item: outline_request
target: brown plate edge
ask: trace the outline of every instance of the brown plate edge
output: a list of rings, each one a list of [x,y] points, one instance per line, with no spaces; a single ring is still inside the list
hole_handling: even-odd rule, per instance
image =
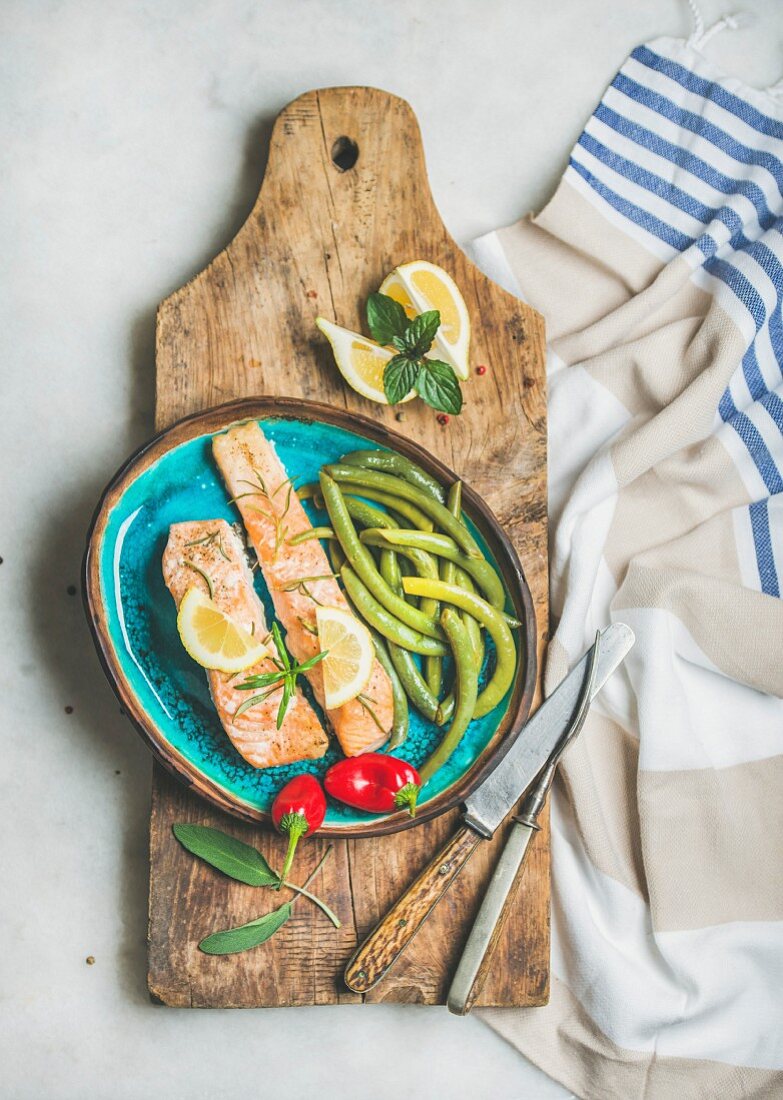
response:
[[[100,583],[97,552],[112,508],[127,486],[169,450],[200,435],[226,430],[233,422],[268,417],[320,420],[364,435],[413,459],[446,483],[461,478],[426,449],[364,415],[317,402],[286,397],[257,396],[225,403],[183,418],[137,449],[122,465],[102,493],[89,527],[82,571],[82,595],[86,616],[104,673],[135,728],[160,763],[178,779],[222,811],[253,824],[270,824],[269,815],[228,797],[220,786],[207,779],[184,756],[155,736],[156,729],[136,697],[117,661],[108,633]],[[463,501],[470,518],[476,521],[496,556],[522,625],[524,651],[524,674],[517,678],[512,699],[501,723],[506,731],[496,733],[459,782],[438,795],[413,818],[403,811],[378,821],[354,826],[321,828],[320,836],[351,839],[391,834],[427,821],[459,805],[492,772],[519,735],[531,710],[537,673],[536,620],[532,597],[515,547],[482,497],[463,481]]]

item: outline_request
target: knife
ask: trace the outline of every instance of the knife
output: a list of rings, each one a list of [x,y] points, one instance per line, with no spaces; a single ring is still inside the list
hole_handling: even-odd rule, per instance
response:
[[[566,749],[579,734],[585,723],[593,694],[596,667],[600,651],[600,631],[591,652],[575,714],[569,726],[554,747],[546,764],[528,789],[508,836],[460,959],[447,996],[447,1006],[450,1012],[461,1016],[469,1013],[479,996],[488,975],[494,947],[501,935],[509,910],[509,897],[533,836],[540,828],[537,821],[551,788],[559,761]]]
[[[527,723],[499,764],[465,802],[462,816],[463,825],[417,878],[358,949],[345,968],[344,980],[349,989],[361,993],[369,991],[384,975],[407,947],[482,840],[489,840],[547,762],[556,746],[571,727],[593,651],[593,646],[551,695]],[[622,661],[634,642],[633,632],[626,624],[615,623],[600,635],[600,649],[588,698],[592,699]]]

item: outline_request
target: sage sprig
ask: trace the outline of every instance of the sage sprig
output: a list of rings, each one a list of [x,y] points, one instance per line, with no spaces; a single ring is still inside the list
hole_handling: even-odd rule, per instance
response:
[[[275,886],[279,883],[279,876],[272,869],[260,851],[253,847],[221,831],[208,826],[186,823],[176,823],[172,828],[176,839],[189,851],[233,879],[254,887]]]
[[[378,343],[395,348],[396,353],[385,366],[383,377],[384,392],[390,404],[401,402],[414,388],[422,400],[439,411],[457,415],[461,410],[463,401],[460,385],[453,368],[443,361],[427,357],[441,322],[440,312],[436,310],[426,311],[409,320],[401,304],[386,294],[374,293],[367,300],[367,321],[372,336]]]
[[[299,675],[308,671],[327,655],[328,650],[321,651],[312,658],[302,663],[293,663],[284,643],[277,623],[272,624],[272,636],[279,658],[272,658],[277,671],[255,675],[236,685],[235,690],[242,691],[264,689],[241,704],[233,715],[235,719],[252,707],[262,702],[282,685],[283,691],[276,719],[277,730],[281,728],[289,705],[295,694]]]
[[[302,886],[281,879],[257,849],[219,830],[206,826],[178,822],[172,828],[175,837],[189,851],[233,879],[255,887],[285,887],[306,898],[322,910],[336,928],[341,927],[341,922],[328,905],[306,888],[318,873],[333,849],[330,845],[313,871]],[[265,942],[289,919],[293,906],[299,898],[295,897],[271,912],[244,925],[214,933],[200,942],[199,948],[207,954],[227,954],[245,950]]]
[[[290,917],[293,902],[285,902],[277,909],[247,924],[212,934],[199,942],[199,949],[206,954],[222,955],[240,952],[259,945],[272,937]]]

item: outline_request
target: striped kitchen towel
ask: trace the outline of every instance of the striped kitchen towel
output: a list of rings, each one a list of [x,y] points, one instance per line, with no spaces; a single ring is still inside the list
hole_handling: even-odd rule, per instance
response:
[[[624,669],[609,681],[564,763],[553,801],[553,975],[551,1003],[541,1010],[488,1010],[483,1018],[536,1063],[582,1098],[783,1097],[783,485],[783,87],[755,90],[716,71],[701,51],[709,33],[699,26],[690,41],[662,38],[633,51],[582,133],[555,195],[541,214],[475,242],[474,253],[482,267],[545,314],[549,337],[551,592],[554,634],[545,674],[549,692],[591,642],[596,628],[616,619],[631,624],[638,641]]]

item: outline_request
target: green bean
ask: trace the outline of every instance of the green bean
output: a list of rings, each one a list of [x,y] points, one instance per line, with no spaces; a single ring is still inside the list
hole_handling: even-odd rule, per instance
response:
[[[329,556],[333,571],[339,573],[346,560],[345,555],[339,542],[335,540],[329,543]]]
[[[400,568],[398,557],[395,551],[385,548],[381,553],[379,566],[379,570],[383,578],[395,594],[402,596],[402,574]]]
[[[437,579],[439,574],[436,559],[424,552],[413,548],[400,546],[399,553],[413,562],[417,573],[421,576]],[[426,657],[424,664],[424,681],[435,700],[440,696],[442,685],[442,663],[439,657]],[[391,552],[388,545],[379,534],[374,536],[378,528],[361,531],[360,538],[364,544],[381,548],[381,573],[392,587],[390,579],[384,572],[384,563],[387,554]],[[439,601],[423,597],[419,604],[420,611],[436,621],[440,611]]]
[[[447,500],[447,509],[454,516],[456,520],[461,520],[462,485],[462,481],[455,481],[449,489]],[[454,583],[455,575],[453,563],[447,558],[440,563],[440,579],[447,583]],[[454,543],[455,551],[457,550],[456,543]],[[447,539],[450,536],[442,536]]]
[[[344,492],[358,495],[369,500],[382,504],[389,508],[394,509],[418,530],[432,531],[434,526],[432,521],[426,516],[424,512],[413,504],[389,493],[358,485],[354,486],[347,483]],[[360,474],[362,472],[356,467],[356,472]],[[354,469],[349,467],[345,469]]]
[[[336,537],[331,527],[313,527],[303,531],[287,540],[290,546],[296,546],[312,539],[335,539]]]
[[[443,643],[420,633],[398,619],[377,601],[347,562],[341,569],[340,574],[349,597],[356,607],[361,618],[372,626],[388,640],[415,653],[444,656],[448,651]]]
[[[388,514],[366,502],[348,494],[344,494],[344,500],[350,516],[364,527],[374,528],[378,527],[383,528],[393,526],[394,522]]]
[[[454,712],[455,700],[455,695],[452,689],[440,703],[434,719],[436,725],[441,726],[445,725],[451,718]]]
[[[321,471],[321,486],[331,523],[348,561],[363,583],[383,606],[398,619],[419,633],[434,639],[443,639],[442,629],[436,621],[411,605],[393,590],[380,574],[371,553],[359,538],[339,487],[328,474]]]
[[[310,499],[320,492],[320,485],[316,482],[312,482],[301,486],[300,488],[296,490],[296,494],[300,501]]]
[[[424,657],[424,680],[429,690],[437,702],[442,692],[442,659],[438,657]],[[435,715],[432,716],[434,721]]]
[[[390,657],[386,641],[374,628],[368,627],[373,641],[377,659],[389,678],[392,687],[393,709],[393,721],[387,746],[389,750],[396,748],[406,740],[409,726],[409,711],[406,693]]]
[[[420,576],[425,576],[434,579],[439,577],[437,559],[427,552],[400,542],[386,539],[387,531],[378,528],[370,527],[362,531],[359,536],[361,541],[366,545],[385,550],[394,549],[399,554],[413,563],[416,571]]]
[[[375,450],[358,450],[345,455],[341,458],[340,463],[396,474],[442,503],[445,499],[445,493],[440,483],[420,466],[409,459],[395,452]]]
[[[415,708],[430,720],[434,720],[438,707],[438,700],[430,691],[415,662],[411,653],[407,650],[390,642],[389,649],[390,657],[408,698]]]
[[[382,525],[384,529],[377,531],[372,529],[372,537],[399,548],[409,546],[445,560],[441,579],[445,579],[448,583],[453,583],[446,572],[447,565],[456,565],[475,580],[490,603],[499,610],[503,609],[506,597],[503,585],[494,568],[485,560],[470,558],[460,552],[454,540],[446,535],[409,529],[396,529]]]
[[[469,612],[486,628],[492,639],[496,650],[496,662],[492,677],[478,698],[474,717],[479,717],[491,711],[501,700],[513,682],[516,665],[516,646],[510,629],[501,613],[476,594],[467,592],[456,585],[415,577],[403,579],[403,590],[408,594],[430,596]]]
[[[404,480],[375,470],[367,470],[347,465],[334,464],[324,468],[328,474],[340,483],[356,484],[359,488],[351,491],[360,493],[364,490],[377,490],[412,503],[423,512],[456,541],[468,557],[481,559],[483,554],[468,530],[445,506]],[[399,503],[391,506],[400,510]]]
[[[480,674],[484,657],[484,644],[481,627],[477,620],[465,610],[460,612],[463,623],[466,627],[474,650],[477,674]],[[459,567],[455,566],[455,584],[469,592],[475,593],[475,587],[469,575],[462,571]]]
[[[422,782],[426,783],[433,775],[450,757],[464,735],[477,709],[478,682],[470,640],[466,629],[457,612],[447,607],[441,615],[441,624],[449,640],[454,658],[456,673],[456,705],[451,723],[439,746],[419,770]]]
[[[457,560],[445,559],[441,576],[441,580],[451,580],[471,593],[476,591],[471,575],[463,566],[471,567],[471,560],[457,552]],[[480,677],[484,661],[485,647],[481,626],[475,618],[463,610],[460,614],[468,632],[474,650],[477,676]],[[484,570],[485,592],[491,604],[502,611],[505,601],[505,591],[494,569],[486,562],[477,562],[473,564]],[[461,512],[462,486],[460,482],[451,487],[455,492],[454,498],[449,495],[449,508],[464,525],[465,520]]]
[[[448,510],[457,520],[461,519],[462,481],[455,481],[449,488],[446,505]],[[454,708],[454,692],[453,687],[440,704],[435,719],[437,725],[444,725],[450,718]],[[445,558],[440,560],[439,567],[440,579],[448,583],[454,583],[455,577],[455,568],[452,562]],[[440,690],[436,693],[440,697]]]

